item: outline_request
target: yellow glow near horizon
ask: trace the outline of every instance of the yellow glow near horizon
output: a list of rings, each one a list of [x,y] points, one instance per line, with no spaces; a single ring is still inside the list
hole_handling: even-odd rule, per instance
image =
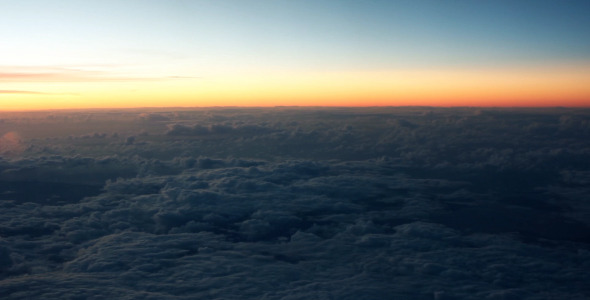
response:
[[[405,70],[395,71],[284,73],[273,71],[253,73],[242,71],[232,76],[214,75],[202,78],[183,78],[108,80],[59,80],[55,82],[33,81],[25,77],[11,81],[11,89],[0,93],[0,110],[26,110],[88,108],[166,107],[243,106],[442,106],[590,106],[590,67],[563,67],[542,69],[457,70]]]

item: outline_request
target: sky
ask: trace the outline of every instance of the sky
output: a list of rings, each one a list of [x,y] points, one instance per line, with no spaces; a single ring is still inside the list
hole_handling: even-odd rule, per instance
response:
[[[0,110],[20,110],[117,107],[218,106],[401,106],[411,105],[444,106],[590,106],[590,1],[315,1],[258,1],[104,0],[98,1],[0,0]]]

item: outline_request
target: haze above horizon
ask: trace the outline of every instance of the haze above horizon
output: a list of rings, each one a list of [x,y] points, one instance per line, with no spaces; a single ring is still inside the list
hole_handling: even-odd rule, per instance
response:
[[[590,3],[586,1],[380,1],[285,1],[181,1],[130,0],[126,1],[47,1],[37,0],[1,1],[0,38],[0,111],[87,108],[245,106],[540,106],[590,107]]]

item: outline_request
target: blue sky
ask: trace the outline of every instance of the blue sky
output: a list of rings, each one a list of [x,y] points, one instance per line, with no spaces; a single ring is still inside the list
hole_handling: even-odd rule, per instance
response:
[[[39,53],[44,51],[55,56],[55,63],[123,63],[127,60],[178,60],[203,61],[244,60],[250,63],[282,67],[343,68],[362,69],[422,66],[487,65],[521,63],[570,62],[589,59],[590,55],[590,2],[584,1],[147,1],[24,1],[0,1],[3,13],[0,30],[4,48],[24,52],[23,58],[3,57],[2,64],[35,62],[52,63],[52,59]],[[63,57],[54,53],[64,49],[69,55]]]

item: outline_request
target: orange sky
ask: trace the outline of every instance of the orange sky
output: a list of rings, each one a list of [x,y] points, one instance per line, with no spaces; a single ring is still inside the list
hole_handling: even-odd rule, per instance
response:
[[[350,72],[282,72],[274,70],[256,71],[241,70],[230,76],[225,73],[199,78],[185,77],[153,78],[71,69],[44,69],[36,72],[30,69],[3,70],[0,74],[1,82],[10,83],[10,90],[0,89],[0,106],[2,110],[28,110],[78,108],[196,106],[280,106],[284,105],[311,106],[539,106],[590,106],[590,68],[583,66],[563,66],[550,68],[429,70],[414,70]]]

